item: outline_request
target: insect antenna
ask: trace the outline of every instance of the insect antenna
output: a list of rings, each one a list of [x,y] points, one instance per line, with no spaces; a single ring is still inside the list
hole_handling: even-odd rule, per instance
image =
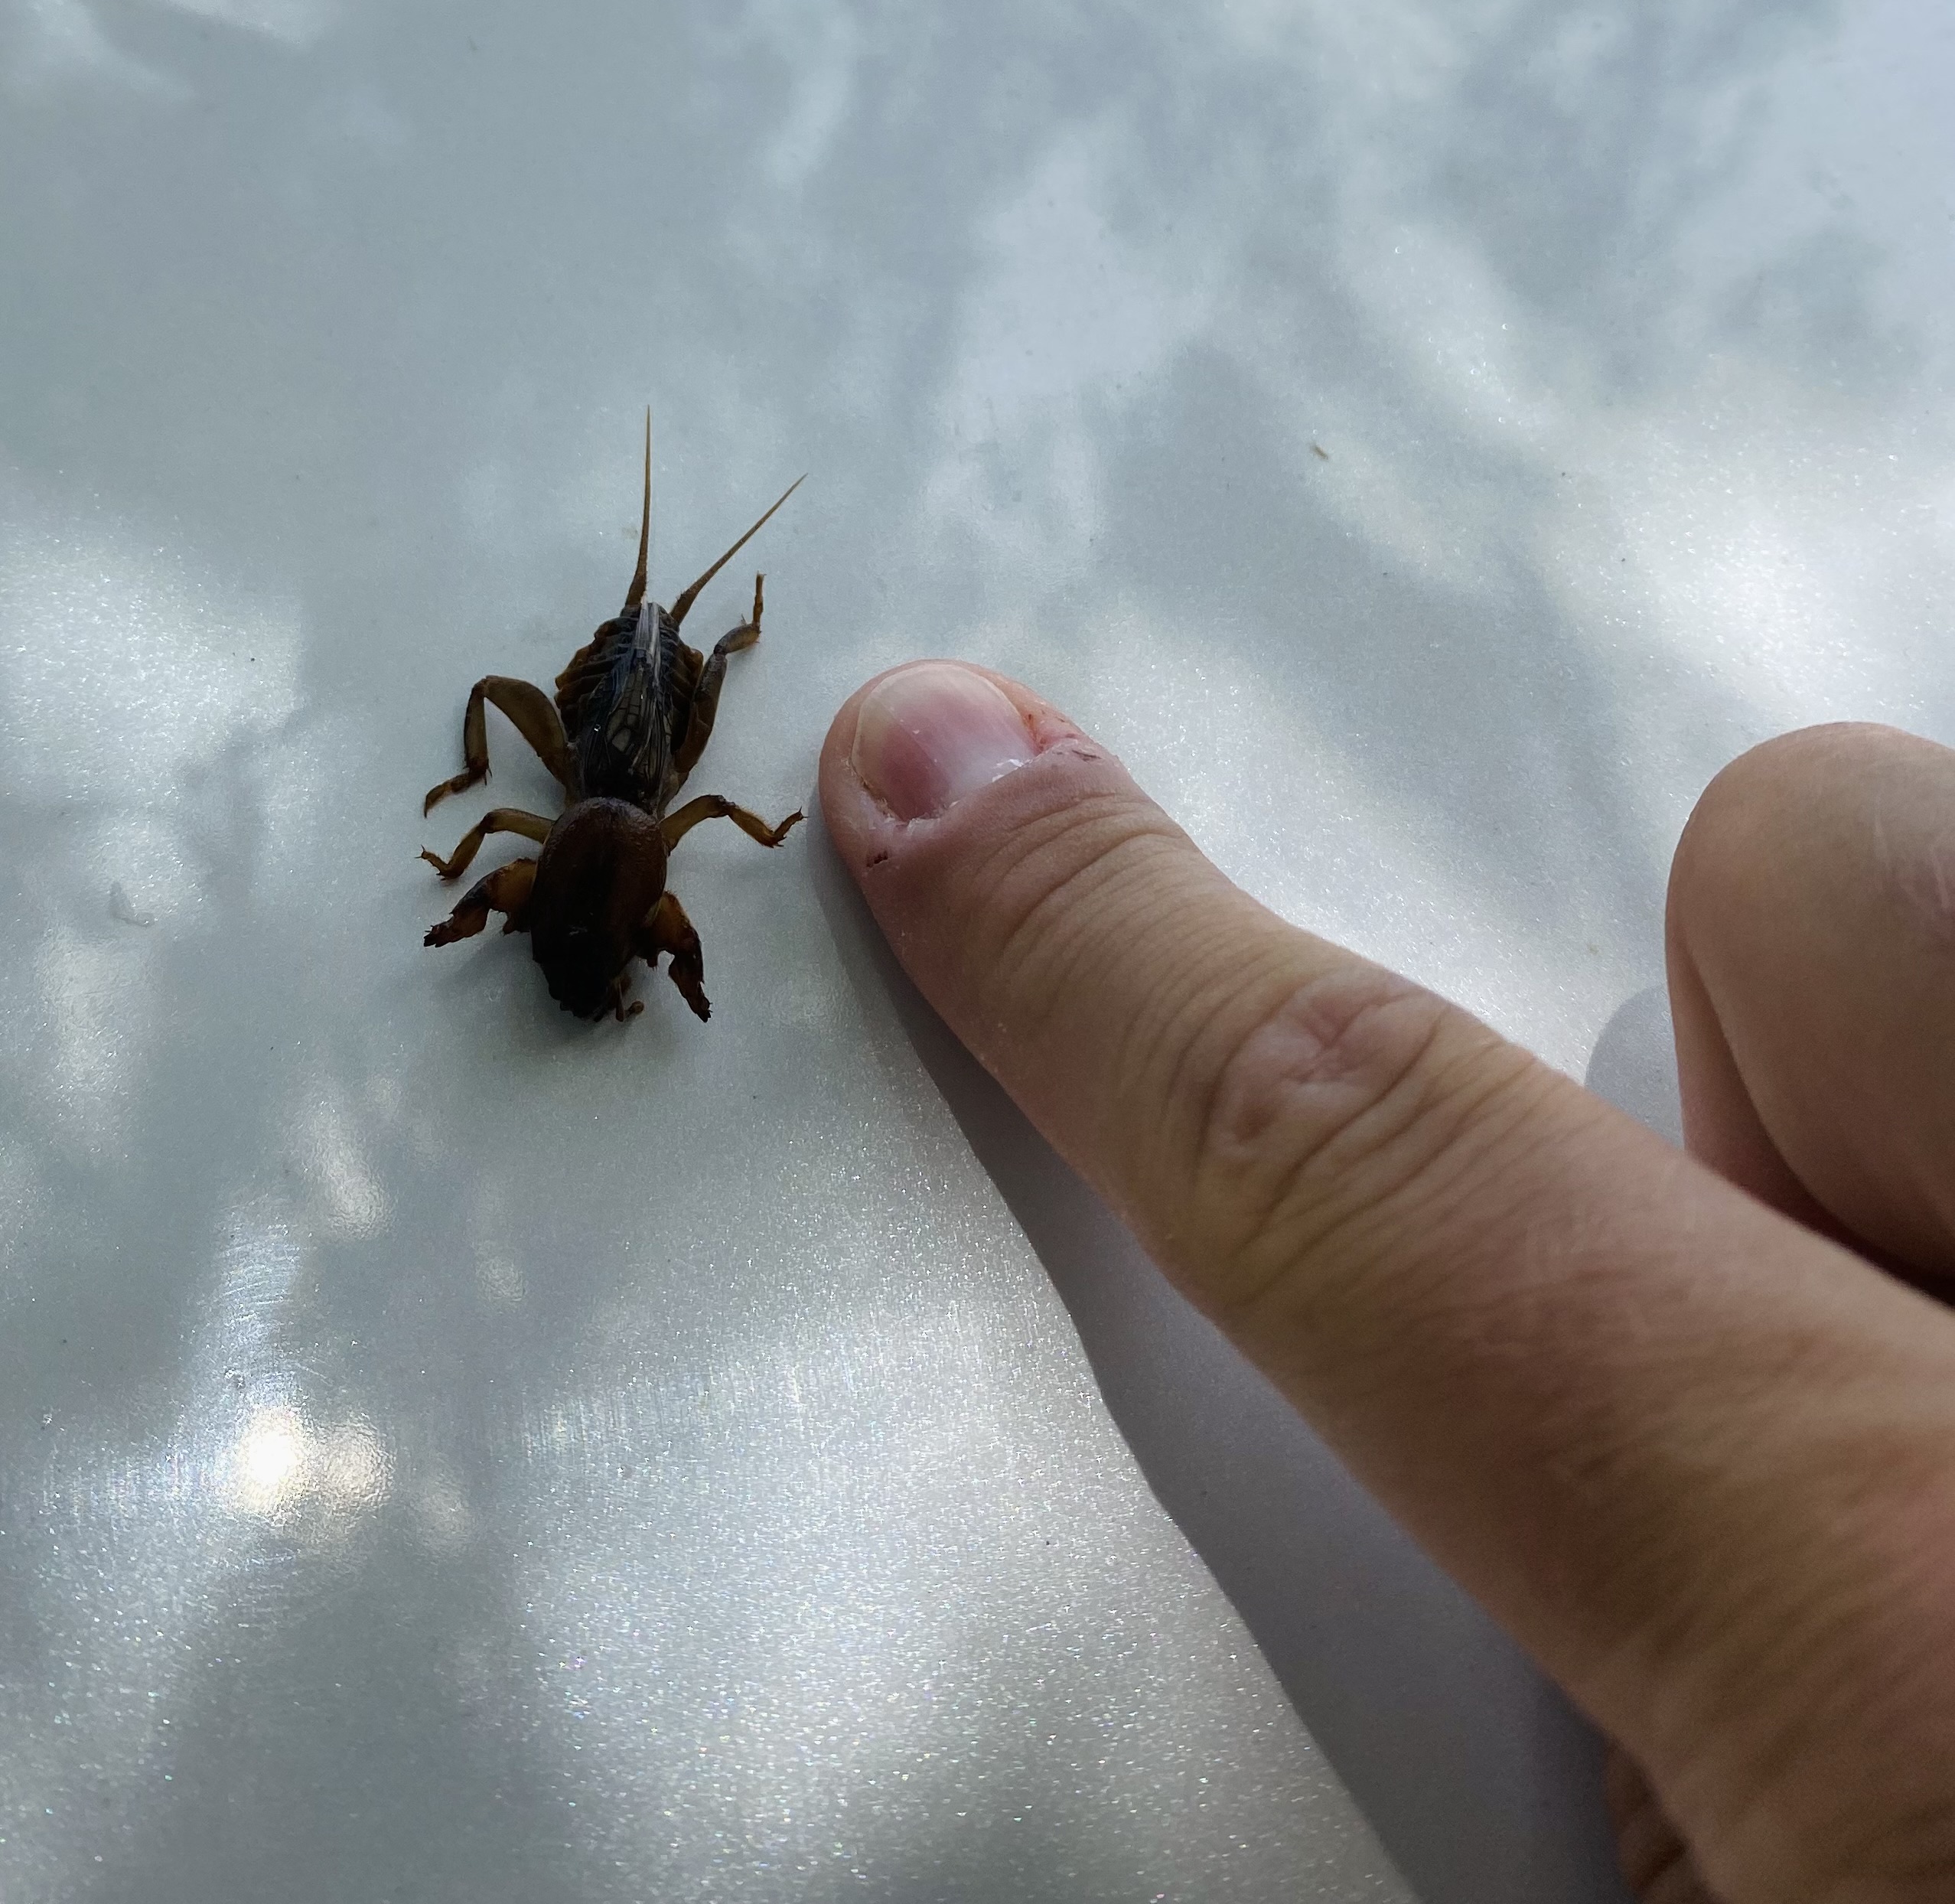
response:
[[[651,411],[648,404],[646,412],[644,491],[640,534],[636,567],[624,605],[624,612],[628,613],[640,607],[647,582],[651,515]]]
[[[805,474],[787,488],[775,503],[729,548],[701,576],[676,598],[667,612],[670,619],[675,626],[680,623],[701,591],[743,546],[753,536],[806,479]]]

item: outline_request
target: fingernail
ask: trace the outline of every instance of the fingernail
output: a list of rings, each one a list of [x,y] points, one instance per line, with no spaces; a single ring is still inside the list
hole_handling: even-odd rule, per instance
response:
[[[859,709],[852,759],[859,779],[897,820],[907,821],[940,813],[963,797],[1030,761],[1038,752],[1024,719],[1009,699],[982,675],[956,663],[931,662],[907,667],[886,677],[868,694]]]

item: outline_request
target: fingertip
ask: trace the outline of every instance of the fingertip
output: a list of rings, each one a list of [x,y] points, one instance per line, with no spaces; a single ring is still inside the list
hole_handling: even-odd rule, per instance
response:
[[[856,873],[888,856],[891,840],[914,823],[940,819],[963,800],[1037,758],[1060,740],[1084,740],[1077,726],[1028,687],[1007,676],[959,660],[928,659],[908,662],[872,677],[851,695],[833,720],[819,755],[819,787],[825,820],[833,837]]]

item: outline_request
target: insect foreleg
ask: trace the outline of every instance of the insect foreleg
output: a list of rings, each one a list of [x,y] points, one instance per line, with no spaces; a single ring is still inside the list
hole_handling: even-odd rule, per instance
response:
[[[497,705],[538,755],[546,768],[573,798],[577,792],[576,771],[559,711],[543,691],[529,683],[511,677],[490,677],[479,680],[471,690],[465,709],[464,728],[464,768],[463,772],[431,789],[424,799],[424,814],[444,797],[481,783],[489,774],[484,703]]]
[[[432,927],[424,937],[425,946],[438,947],[480,934],[484,928],[491,910],[506,914],[505,933],[527,930],[527,912],[537,862],[526,858],[502,866],[480,881],[465,894],[448,919]]]
[[[696,825],[712,818],[728,818],[756,842],[770,848],[779,846],[794,826],[805,817],[799,810],[790,814],[777,826],[771,826],[758,815],[718,795],[701,795],[689,801],[661,822],[661,833],[669,849]]]
[[[696,1015],[702,1021],[709,1019],[711,1008],[703,989],[703,956],[698,935],[675,895],[667,890],[635,935],[636,950],[648,964],[654,964],[660,953],[670,954],[669,976]]]
[[[444,879],[455,879],[468,867],[489,833],[514,833],[541,843],[548,838],[552,823],[544,817],[519,810],[497,808],[490,810],[461,839],[451,858],[445,861],[431,851],[422,849],[420,856],[432,866]]]

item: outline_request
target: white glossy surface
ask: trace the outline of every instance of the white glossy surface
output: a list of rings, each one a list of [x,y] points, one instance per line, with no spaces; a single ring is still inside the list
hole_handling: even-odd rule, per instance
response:
[[[1558,1064],[1596,1081],[1661,1120],[1660,895],[1670,843],[1702,781],[1756,737],[1849,713],[1955,738],[1946,634],[1955,561],[1950,23],[1926,0],[1581,7],[1543,0],[1191,5],[383,7],[374,0],[0,0],[0,1893],[9,1899],[1404,1898],[1327,1755],[1428,1904],[1611,1897],[1582,1735],[1520,1663],[1171,1299],[890,973],[813,828],[779,854],[698,833],[674,875],[704,937],[715,1021],[697,1025],[661,979],[627,1028],[565,1021],[518,944],[419,948],[444,901],[415,851],[458,837],[480,798],[419,818],[478,673],[549,677],[617,598],[629,569],[640,406],[660,419],[659,590],[670,593],[802,468],[813,476],[751,552],[770,575],[767,641],[736,663],[700,784],[776,813],[805,800],[828,713],[869,670],[920,651],[971,654],[1034,681],[1106,739],[1233,872],[1275,905],[1451,991]],[[543,802],[549,783],[496,723],[497,797]],[[697,611],[710,633],[738,617],[744,560]]]

